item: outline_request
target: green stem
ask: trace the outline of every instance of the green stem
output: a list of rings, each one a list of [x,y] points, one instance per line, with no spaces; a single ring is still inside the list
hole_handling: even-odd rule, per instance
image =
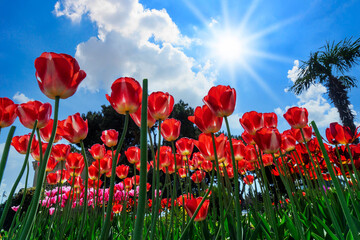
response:
[[[12,126],[9,131],[3,152],[0,164],[0,184],[1,184],[5,168],[7,161],[10,148],[12,139],[16,128],[15,126]],[[1,131],[1,127],[0,129]]]
[[[239,183],[238,179],[239,179],[237,168],[237,164],[235,159],[232,141],[230,129],[227,116],[224,117],[225,120],[230,146],[232,160],[233,166],[234,176],[235,194],[234,192],[235,198],[235,207],[237,223],[238,227],[235,228],[238,229],[237,234],[237,239],[241,240],[242,230],[240,226],[240,225],[242,217],[241,212],[241,208],[239,198]]]
[[[26,167],[30,153],[30,151],[33,139],[37,125],[37,122],[39,121],[36,120],[31,134],[30,137],[26,153],[22,168],[11,190],[7,200],[3,211],[0,220],[0,229],[4,228],[3,227],[3,225],[7,215],[7,213],[12,203],[12,198],[15,191],[22,177]]]
[[[47,163],[48,159],[49,159],[52,146],[56,133],[58,121],[58,117],[59,105],[60,98],[58,96],[54,98],[56,99],[55,100],[54,121],[51,136],[48,145],[43,158],[43,164],[40,165],[40,168],[38,174],[36,189],[33,197],[32,200],[29,211],[29,214],[24,222],[25,223],[20,235],[20,239],[26,239],[36,218],[36,216],[39,204],[40,194],[42,190],[42,186],[41,186],[45,178],[45,170]]]
[[[147,112],[147,102],[148,88],[147,79],[144,79],[143,82],[142,106],[141,113],[141,119],[140,140],[140,148],[141,154],[140,152],[141,157],[140,162],[140,183],[139,188],[138,205],[135,224],[133,235],[133,239],[142,239],[145,215],[146,197],[146,192],[147,170]]]
[[[339,182],[337,178],[336,177],[326,150],[322,141],[320,134],[314,121],[312,121],[311,124],[313,128],[320,146],[322,152],[324,156],[325,161],[332,179],[335,186],[335,189],[337,193],[340,203],[340,205],[342,209],[348,224],[349,224],[349,227],[354,239],[359,239],[358,230],[354,222],[344,196]]]
[[[104,225],[101,231],[101,234],[100,239],[104,239],[103,240],[107,239],[111,223],[110,222],[112,207],[112,205],[114,193],[115,177],[116,173],[115,174],[117,159],[123,143],[124,141],[128,126],[129,120],[129,113],[127,112],[125,117],[125,121],[123,131],[115,153],[115,159],[112,160],[112,172],[110,180],[109,193],[109,198]]]

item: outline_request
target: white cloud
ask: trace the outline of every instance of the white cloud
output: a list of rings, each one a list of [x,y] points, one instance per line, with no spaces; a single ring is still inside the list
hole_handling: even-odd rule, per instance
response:
[[[340,117],[338,112],[336,108],[331,106],[327,99],[323,96],[327,91],[325,87],[321,84],[310,85],[309,89],[296,96],[299,102],[292,106],[297,106],[307,108],[309,115],[309,121],[314,120],[318,127],[328,127],[331,122],[337,122],[341,123]],[[295,59],[294,64],[292,69],[288,71],[288,77],[294,84],[299,74],[299,61]],[[285,109],[278,108],[274,109],[277,114],[282,116],[291,106],[286,106]],[[289,90],[285,89],[285,93]]]
[[[33,99],[28,98],[28,97],[24,95],[26,94],[21,93],[18,90],[18,93],[17,91],[13,97],[13,100],[17,103],[22,104],[20,103],[25,103],[29,101],[33,101]]]
[[[244,131],[239,121],[239,120],[243,114],[244,113],[234,113],[228,117],[228,120],[232,136],[233,135],[239,135]],[[224,118],[221,130],[222,131],[225,133],[227,133],[226,124]]]
[[[98,37],[91,37],[88,41],[78,44],[75,56],[81,67],[87,72],[87,77],[81,86],[93,91],[104,89],[110,91],[110,87],[114,80],[122,76],[130,76],[140,81],[144,78],[149,78],[149,89],[155,91],[166,91],[173,95],[176,102],[181,99],[193,106],[201,103],[201,99],[211,87],[216,77],[216,72],[212,71],[212,66],[210,62],[201,65],[185,54],[182,48],[190,45],[192,40],[182,34],[165,9],[160,10],[154,9],[146,9],[136,0],[124,0],[120,1],[110,0],[65,0],[56,2],[55,9],[56,16],[65,16],[78,23],[85,14],[98,26]]]

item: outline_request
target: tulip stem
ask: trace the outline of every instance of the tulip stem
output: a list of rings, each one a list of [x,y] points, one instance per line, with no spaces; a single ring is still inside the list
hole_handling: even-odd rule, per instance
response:
[[[143,233],[143,229],[145,216],[146,194],[147,170],[147,114],[148,86],[147,79],[144,79],[143,82],[142,105],[141,112],[141,117],[140,140],[140,181],[139,185],[138,206],[136,215],[135,226],[133,232],[133,239],[142,239]],[[136,205],[136,202],[133,203]],[[136,195],[136,190],[135,193]]]
[[[115,179],[116,173],[116,169],[117,159],[123,143],[125,138],[128,126],[129,120],[129,113],[127,112],[125,117],[125,121],[123,131],[115,153],[115,159],[112,160],[112,169],[110,181],[109,192],[109,197],[104,225],[101,231],[101,234],[100,239],[104,240],[108,238],[108,235],[111,223],[110,222],[114,192]]]
[[[12,198],[15,191],[24,173],[28,160],[30,154],[30,150],[32,145],[33,138],[35,133],[35,130],[37,125],[37,121],[36,119],[29,141],[28,146],[23,164],[23,165],[17,178],[11,190],[7,200],[3,211],[0,220],[0,229],[4,228],[3,227],[3,225],[7,216],[8,211],[12,203]]]
[[[3,152],[0,164],[0,184],[1,184],[3,176],[3,175],[7,161],[10,148],[12,140],[12,138],[14,134],[16,127],[14,126],[12,126],[9,131]],[[1,127],[0,129],[1,131]]]
[[[85,168],[84,166],[85,174],[85,185],[83,207],[83,211],[82,215],[83,215],[81,224],[80,229],[83,229],[84,224],[87,219],[87,209],[88,205],[87,203],[88,177],[88,162],[84,145],[83,140],[80,140],[81,150],[82,154],[84,158]],[[82,234],[84,233],[81,231],[79,231],[79,233],[77,237],[77,239],[79,239],[83,237]],[[98,191],[100,190],[98,189],[97,189]],[[79,203],[80,205],[80,202]]]
[[[234,176],[235,194],[234,192],[235,198],[235,207],[237,223],[238,227],[235,229],[238,229],[237,234],[237,239],[241,239],[242,232],[241,223],[242,216],[241,213],[241,208],[239,198],[239,180],[238,182],[239,176],[238,178],[237,164],[235,158],[233,147],[231,134],[228,120],[227,116],[224,116],[225,120],[230,146],[232,160]]]

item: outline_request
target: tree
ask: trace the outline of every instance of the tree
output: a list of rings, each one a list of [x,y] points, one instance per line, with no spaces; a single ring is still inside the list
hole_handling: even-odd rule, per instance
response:
[[[345,75],[353,66],[357,64],[360,56],[360,38],[354,41],[352,38],[347,38],[337,43],[333,42],[329,42],[318,51],[311,53],[308,61],[302,61],[302,63],[298,77],[294,84],[290,89],[297,95],[308,89],[312,85],[319,83],[323,84],[327,89],[328,97],[337,109],[341,120],[344,126],[347,126],[354,132],[356,128],[354,122],[354,115],[349,107],[350,103],[348,95],[348,91],[353,87],[356,87],[357,80],[351,76]]]

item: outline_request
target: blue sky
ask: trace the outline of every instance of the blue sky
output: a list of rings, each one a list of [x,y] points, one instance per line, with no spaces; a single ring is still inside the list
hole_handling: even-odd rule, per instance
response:
[[[356,38],[360,37],[360,18],[358,14],[360,7],[360,1],[287,1],[273,0],[234,1],[228,0],[167,1],[161,0],[146,1],[126,0],[65,0],[63,1],[3,1],[0,5],[0,47],[1,83],[0,96],[10,98],[19,103],[31,99],[54,103],[39,91],[35,77],[34,60],[45,51],[69,54],[76,57],[81,67],[88,75],[74,96],[60,102],[60,120],[75,112],[99,111],[102,104],[108,104],[105,95],[110,89],[111,83],[117,78],[123,76],[131,76],[137,79],[148,78],[150,91],[167,91],[174,96],[177,103],[181,98],[193,107],[201,104],[201,99],[213,85],[223,84],[233,86],[237,92],[237,103],[236,110],[231,121],[234,133],[242,133],[238,119],[243,113],[253,110],[261,112],[275,112],[279,114],[279,130],[285,130],[288,126],[281,116],[291,106],[306,106],[311,116],[323,130],[331,122],[339,120],[338,114],[325,95],[326,89],[322,86],[313,87],[299,97],[284,90],[292,85],[291,77],[296,73],[297,60],[306,60],[311,51],[316,51],[328,41],[338,41],[352,36]],[[9,191],[22,163],[22,157],[12,150],[0,193],[4,190]],[[353,89],[349,95],[355,112],[359,113],[359,89]],[[21,135],[29,132],[16,120],[17,129],[14,135]],[[0,147],[2,148],[9,129],[3,129],[0,136]],[[360,76],[360,67],[355,67],[349,74],[356,77]],[[360,122],[358,116],[355,121]]]

